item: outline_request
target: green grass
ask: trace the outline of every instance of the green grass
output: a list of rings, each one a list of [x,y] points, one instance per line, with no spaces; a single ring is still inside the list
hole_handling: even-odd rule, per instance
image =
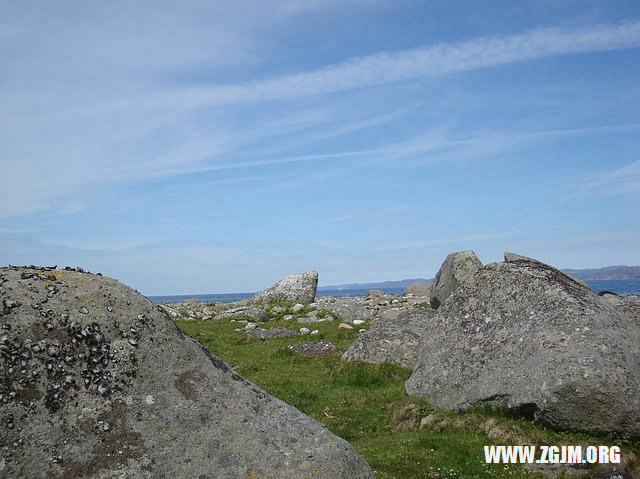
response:
[[[506,429],[534,438],[538,443],[555,444],[616,444],[612,438],[594,438],[578,434],[558,433],[509,414],[484,408],[477,408],[465,414],[459,414],[439,409],[422,400],[406,397],[404,383],[412,371],[390,364],[374,365],[361,362],[342,362],[339,355],[319,357],[300,357],[285,348],[289,344],[327,339],[338,347],[347,348],[357,336],[357,330],[337,330],[338,321],[321,322],[306,325],[280,319],[260,326],[294,329],[304,326],[321,331],[319,335],[261,340],[245,338],[244,333],[234,331],[241,325],[227,321],[175,321],[183,331],[209,348],[242,375],[274,396],[296,407],[306,414],[323,423],[335,434],[350,442],[376,472],[376,477],[383,479],[413,479],[434,477],[433,472],[440,478],[543,478],[516,465],[485,465],[483,446],[491,443],[482,425],[491,418]],[[393,412],[410,403],[419,405],[418,420],[432,412],[439,416],[438,427],[392,432]],[[640,455],[640,442],[621,444]]]

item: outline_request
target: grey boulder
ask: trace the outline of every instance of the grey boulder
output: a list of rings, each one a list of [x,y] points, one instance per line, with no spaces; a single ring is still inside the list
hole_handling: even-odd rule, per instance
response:
[[[431,283],[421,282],[414,282],[407,287],[403,292],[403,296],[411,295],[418,296],[424,296],[429,297],[431,293],[432,285]]]
[[[167,316],[145,298],[113,279],[74,271],[39,270],[34,268],[1,268],[0,273],[0,369],[3,375],[0,384],[0,477],[69,478],[225,478],[252,477],[279,478],[374,478],[373,472],[349,444],[291,406],[275,398],[232,371],[221,359],[181,332]]]
[[[516,410],[553,428],[582,431],[595,434],[612,434],[627,438],[638,438],[640,432],[640,325],[617,311],[573,278],[552,267],[534,260],[488,264],[462,284],[440,308],[432,321],[431,334],[423,336],[416,368],[405,386],[408,394],[422,397],[441,407],[454,410],[464,410],[476,404],[486,403]]]
[[[525,256],[510,252],[504,252],[504,262],[517,263],[521,261],[533,261],[538,262],[538,260]],[[562,272],[569,276],[579,283],[585,287],[590,289],[586,283],[572,275]]]
[[[290,275],[280,280],[272,286],[258,293],[248,300],[249,303],[264,303],[272,301],[288,301],[300,303],[306,305],[314,302],[317,288],[318,278],[318,273],[313,271],[303,273]]]
[[[431,319],[434,314],[433,310],[423,309],[423,310],[405,314],[394,320],[377,320],[373,322],[369,330],[362,333],[349,347],[341,358],[346,361],[358,360],[373,363],[390,362],[411,369],[415,367],[422,337],[429,333],[431,326]]]
[[[432,284],[430,298],[430,304],[432,308],[437,309],[442,303],[448,299],[459,286],[463,282],[484,266],[482,264],[473,251],[463,251],[449,254],[444,261],[436,275]]]

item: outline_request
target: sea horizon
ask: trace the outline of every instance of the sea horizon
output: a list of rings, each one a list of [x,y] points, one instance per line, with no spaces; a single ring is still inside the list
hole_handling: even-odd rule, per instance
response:
[[[255,292],[238,292],[236,293],[220,293],[185,295],[162,295],[146,296],[149,300],[156,304],[160,304],[164,302],[177,303],[195,298],[199,303],[214,302],[230,303],[247,299],[257,293]],[[615,280],[588,280],[584,281],[596,294],[602,291],[610,291],[619,295],[640,294],[640,277],[635,279]],[[322,287],[317,292],[317,296],[350,297],[363,296],[370,288],[340,288],[324,289],[327,287]],[[392,295],[401,294],[405,288],[376,288]]]

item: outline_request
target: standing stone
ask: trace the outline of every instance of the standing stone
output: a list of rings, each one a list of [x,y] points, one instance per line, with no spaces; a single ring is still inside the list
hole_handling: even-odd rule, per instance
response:
[[[290,275],[280,280],[272,286],[258,293],[247,301],[251,303],[261,303],[281,300],[301,303],[304,305],[314,302],[317,288],[318,278],[318,273],[313,271],[303,273]]]
[[[221,478],[374,478],[373,472],[348,443],[330,433],[324,426],[242,378],[206,348],[182,333],[160,309],[131,289],[110,278],[74,271],[45,271],[12,267],[0,269],[0,302],[5,306],[0,312],[0,421],[0,477],[22,477],[66,479],[87,478]],[[48,296],[49,286],[56,286],[55,294]],[[81,305],[88,309],[86,314],[78,312]]]
[[[430,304],[432,308],[437,309],[443,302],[449,298],[462,282],[473,275],[476,271],[482,268],[482,264],[473,251],[464,251],[449,254],[438,271],[432,284],[430,299]]]
[[[488,265],[464,282],[440,308],[432,321],[433,326],[421,342],[417,365],[406,385],[408,394],[420,396],[441,407],[454,410],[464,410],[476,404],[485,403],[515,410],[556,429],[581,431],[597,435],[612,434],[626,438],[640,438],[640,324],[616,310],[575,279],[548,265],[530,259]]]

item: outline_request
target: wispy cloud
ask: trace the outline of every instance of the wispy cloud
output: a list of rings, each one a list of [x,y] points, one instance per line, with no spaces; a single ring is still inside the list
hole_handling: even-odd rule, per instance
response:
[[[473,233],[471,234],[458,237],[434,239],[422,241],[410,242],[384,245],[373,248],[372,251],[376,252],[416,248],[420,248],[444,244],[451,244],[489,240],[504,236],[504,234],[490,233]]]
[[[100,252],[120,252],[137,248],[141,246],[157,241],[149,238],[94,238],[78,239],[66,238],[64,239],[50,239],[43,241],[43,244],[75,250],[80,250]]]
[[[609,172],[586,184],[573,193],[561,199],[555,206],[559,206],[573,198],[583,195],[589,192],[596,193],[615,194],[629,196],[637,195],[640,191],[640,160],[638,160]]]
[[[399,81],[465,71],[554,56],[640,47],[640,22],[631,22],[615,26],[603,25],[583,29],[567,30],[552,28],[538,29],[518,35],[484,37],[465,42],[450,44],[446,43],[396,52],[382,52],[362,57],[358,57],[317,70],[236,85],[218,85],[206,87],[189,88],[147,97],[143,101],[150,106],[165,102],[173,108],[181,108],[208,105],[289,99],[318,94],[335,92]]]
[[[334,223],[357,221],[361,220],[372,221],[379,221],[382,219],[392,217],[406,211],[411,210],[411,206],[399,206],[395,207],[391,207],[378,209],[374,211],[366,210],[368,211],[352,211],[347,213],[321,218],[317,218],[310,222],[311,224]]]

